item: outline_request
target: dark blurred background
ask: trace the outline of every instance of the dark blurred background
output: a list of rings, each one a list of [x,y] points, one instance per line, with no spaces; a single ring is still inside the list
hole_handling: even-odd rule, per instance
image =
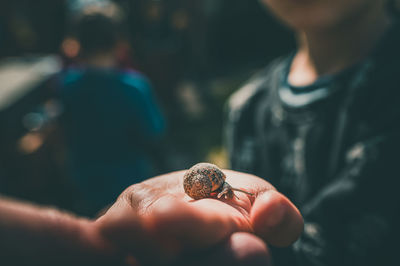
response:
[[[223,167],[227,166],[222,136],[224,105],[227,99],[246,79],[273,59],[290,51],[295,45],[290,32],[276,22],[256,0],[120,0],[114,2],[120,6],[125,16],[127,40],[119,46],[119,58],[121,67],[137,70],[146,75],[151,82],[167,123],[167,132],[160,149],[151,151],[155,162],[155,170],[158,174],[187,168],[199,161],[213,162]],[[56,0],[16,0],[0,2],[0,194],[52,205],[84,214],[75,184],[71,180],[66,169],[66,153],[68,149],[64,136],[62,124],[63,106],[58,102],[53,76],[76,62],[79,46],[70,36],[69,27],[75,13],[82,9],[82,5],[101,3],[105,1],[85,0],[78,1]]]

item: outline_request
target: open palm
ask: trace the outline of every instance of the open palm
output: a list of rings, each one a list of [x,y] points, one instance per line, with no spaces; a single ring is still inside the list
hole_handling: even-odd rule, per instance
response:
[[[210,254],[216,254],[215,251],[222,242],[232,246],[238,245],[228,241],[237,232],[245,232],[253,234],[241,235],[237,241],[248,243],[249,249],[254,241],[264,242],[276,246],[287,246],[297,239],[301,232],[303,224],[301,216],[297,209],[288,199],[278,192],[266,181],[255,176],[228,170],[223,170],[227,177],[226,181],[234,187],[251,192],[253,196],[238,192],[234,192],[238,198],[227,200],[210,198],[198,200],[194,200],[184,193],[183,186],[183,179],[184,171],[175,172],[150,179],[141,183],[132,186],[122,193],[118,200],[103,216],[98,219],[97,223],[105,238],[126,252],[142,262],[160,263],[166,261],[170,262],[180,260],[184,257],[201,258]]]

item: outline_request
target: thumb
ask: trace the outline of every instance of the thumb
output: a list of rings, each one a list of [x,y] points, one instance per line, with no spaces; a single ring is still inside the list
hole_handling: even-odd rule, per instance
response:
[[[269,190],[264,192],[257,197],[253,205],[250,215],[250,220],[254,230],[255,234],[263,239],[271,245],[281,247],[287,246],[293,243],[301,235],[303,228],[303,220],[299,211],[290,200],[275,190]]]

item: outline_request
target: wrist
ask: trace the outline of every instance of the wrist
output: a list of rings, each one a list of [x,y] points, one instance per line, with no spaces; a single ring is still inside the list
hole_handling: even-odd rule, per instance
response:
[[[93,263],[96,265],[120,265],[123,260],[123,256],[112,243],[108,241],[102,236],[101,231],[97,223],[94,221],[83,219],[79,219],[78,224],[79,231],[78,235],[80,246],[81,246],[80,251],[82,252],[81,257],[84,256],[89,263]]]

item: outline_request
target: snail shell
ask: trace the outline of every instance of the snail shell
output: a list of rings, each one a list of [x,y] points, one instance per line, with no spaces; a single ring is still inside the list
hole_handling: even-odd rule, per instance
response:
[[[225,174],[215,165],[208,163],[198,163],[189,169],[184,175],[184,179],[183,183],[185,192],[194,199],[200,199],[204,198],[211,197],[211,193],[220,190],[223,186],[225,182],[226,178]]]
[[[185,192],[194,199],[200,199],[204,198],[215,197],[219,198],[224,197],[227,199],[231,199],[235,196],[238,200],[239,199],[234,193],[234,191],[238,191],[244,193],[248,195],[253,196],[253,194],[249,192],[239,189],[231,187],[226,181],[226,177],[224,173],[215,165],[208,163],[198,163],[192,167],[185,173],[183,183]]]

